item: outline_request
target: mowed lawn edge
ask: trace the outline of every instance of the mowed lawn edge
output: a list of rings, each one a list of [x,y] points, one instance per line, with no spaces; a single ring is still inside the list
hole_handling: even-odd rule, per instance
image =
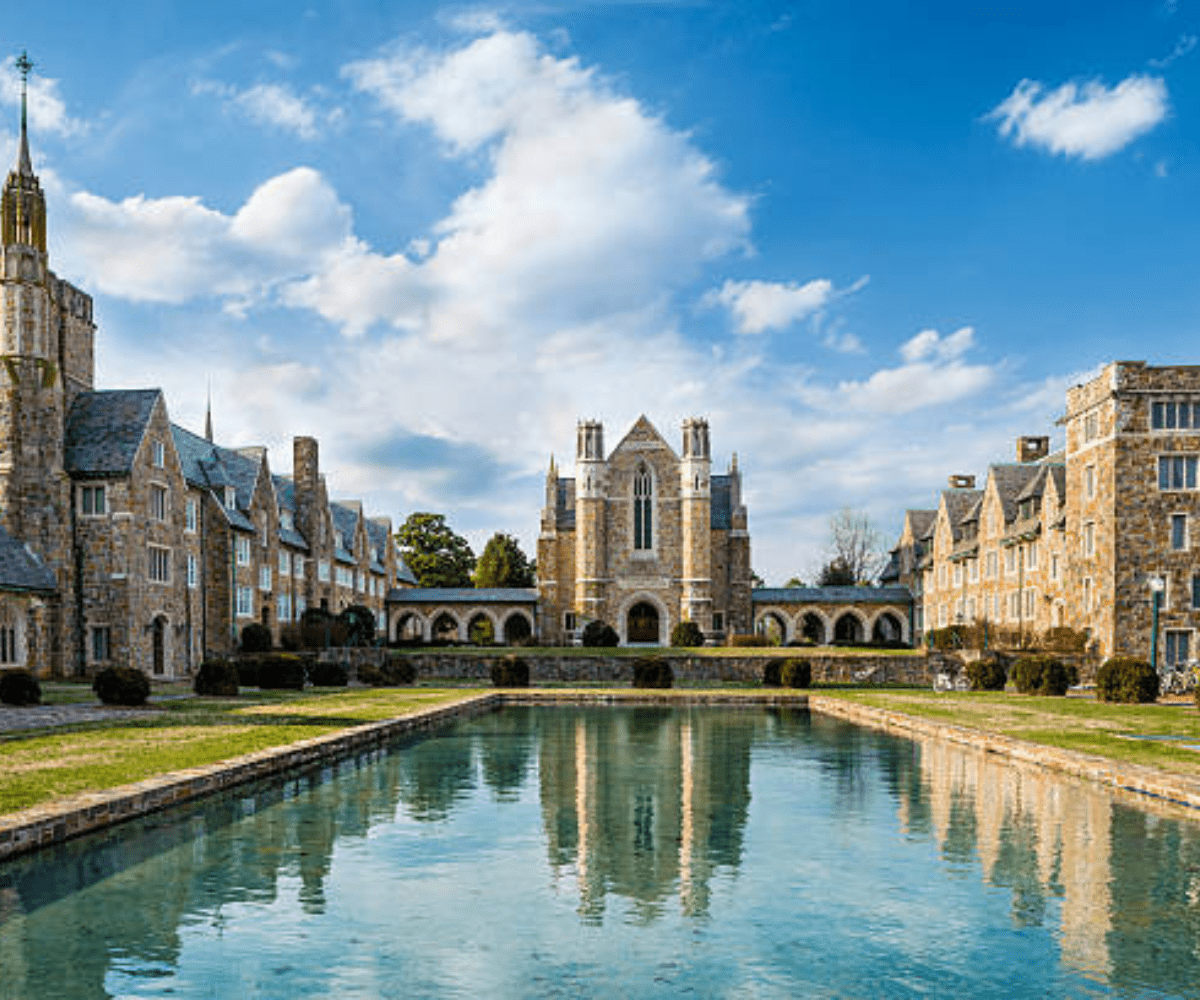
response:
[[[957,692],[858,690],[828,690],[820,692],[821,697],[901,714],[941,726],[953,726],[1059,750],[1101,757],[1119,764],[1152,768],[1200,783],[1200,751],[1187,748],[1187,744],[1200,746],[1200,715],[1194,703],[1130,705],[1099,702],[1089,697],[1046,697],[1021,695],[1009,692]],[[1174,737],[1178,739],[1140,739],[1136,737]]]
[[[109,791],[194,768],[231,762],[245,755],[286,748],[304,741],[374,723],[413,716],[421,712],[477,697],[481,689],[401,689],[383,688],[328,691],[218,699],[196,698],[148,706],[139,718],[98,722],[64,732],[10,733],[0,743],[0,816],[8,817],[31,808],[61,804],[83,794]]]

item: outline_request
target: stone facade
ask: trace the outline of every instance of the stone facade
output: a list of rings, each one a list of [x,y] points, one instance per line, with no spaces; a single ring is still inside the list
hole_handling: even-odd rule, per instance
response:
[[[1049,455],[1047,437],[1019,438],[1015,463],[991,466],[983,489],[976,491],[973,476],[954,476],[935,510],[909,511],[886,578],[910,586],[917,608],[916,633],[960,622],[985,622],[1027,634],[1061,626],[1086,631],[1098,656],[1126,654],[1148,657],[1155,648],[1162,667],[1195,660],[1200,619],[1200,563],[1196,560],[1200,442],[1200,366],[1150,366],[1143,362],[1112,362],[1093,380],[1067,390],[1064,450]],[[1162,580],[1157,641],[1152,642],[1152,580]]]
[[[684,619],[696,622],[711,641],[719,641],[728,632],[748,632],[752,627],[750,545],[736,457],[725,475],[712,475],[708,424],[696,418],[684,422],[682,454],[677,454],[645,417],[640,418],[610,454],[604,450],[602,425],[589,421],[579,423],[574,478],[560,477],[552,460],[547,477],[538,548],[538,635],[549,644],[571,644],[589,620],[604,620],[616,629],[623,643],[667,644],[672,627]]]
[[[18,159],[0,195],[0,550],[0,665],[25,665],[42,675],[84,675],[110,664],[131,664],[158,678],[185,677],[206,657],[232,652],[243,627],[253,621],[268,625],[276,642],[309,606],[337,612],[352,604],[367,606],[383,624],[385,598],[395,588],[414,582],[395,549],[389,520],[366,518],[358,501],[331,502],[319,469],[317,441],[298,437],[294,444],[295,478],[273,474],[265,448],[228,449],[204,438],[172,424],[160,390],[96,391],[94,387],[94,328],[91,297],[53,275],[46,251],[46,201],[31,166],[23,123]]]

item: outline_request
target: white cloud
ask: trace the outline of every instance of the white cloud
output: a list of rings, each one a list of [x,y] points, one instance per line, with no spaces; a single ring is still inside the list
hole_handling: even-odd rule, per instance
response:
[[[285,85],[271,83],[257,84],[243,90],[217,81],[203,80],[193,84],[192,89],[194,94],[210,94],[220,97],[227,107],[258,124],[275,127],[294,134],[303,139],[312,140],[320,138],[322,126],[338,120],[341,116],[340,109],[322,111],[309,100],[297,94]]]
[[[30,126],[37,131],[54,133],[67,136],[79,134],[86,130],[84,123],[68,114],[65,104],[59,95],[59,85],[57,80],[35,75],[29,78],[27,102]],[[8,57],[0,66],[0,103],[19,108],[21,96],[21,78],[15,67],[15,57]]]
[[[1009,97],[989,113],[984,119],[999,119],[1000,136],[1010,137],[1018,147],[1030,144],[1053,153],[1079,157],[1086,160],[1099,159],[1118,151],[1159,124],[1168,114],[1168,97],[1166,85],[1160,77],[1134,74],[1109,90],[1099,80],[1083,84],[1067,83],[1044,95],[1042,83],[1026,79],[1020,82]]]
[[[1184,34],[1179,39],[1171,53],[1160,59],[1150,59],[1149,64],[1156,68],[1162,69],[1171,65],[1174,61],[1187,55],[1194,49],[1200,41],[1200,36]]]
[[[1168,176],[1168,163],[1164,160],[1160,160],[1156,162],[1154,169],[1156,177],[1165,178]]]
[[[803,284],[760,281],[726,281],[720,290],[710,293],[706,300],[728,307],[736,322],[737,332],[744,334],[757,334],[773,329],[782,329],[816,312],[829,302],[833,294],[833,283],[827,279],[816,279]]]

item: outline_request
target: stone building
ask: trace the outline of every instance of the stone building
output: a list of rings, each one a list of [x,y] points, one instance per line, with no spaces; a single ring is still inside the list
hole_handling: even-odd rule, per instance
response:
[[[551,644],[570,644],[589,620],[602,620],[616,628],[622,643],[667,644],[672,627],[684,619],[697,623],[710,640],[721,640],[727,632],[750,632],[752,625],[750,542],[735,455],[727,474],[712,474],[708,423],[700,418],[683,421],[681,453],[677,453],[643,415],[610,453],[605,451],[601,423],[587,420],[578,424],[575,477],[561,477],[552,459],[548,473],[538,546],[538,635]]]
[[[1197,501],[1197,462],[1200,457],[1200,366],[1150,366],[1143,362],[1112,362],[1093,380],[1068,390],[1064,418],[1065,448],[1050,455],[1046,436],[1018,439],[1016,463],[991,466],[983,489],[976,489],[973,476],[954,476],[935,510],[908,511],[885,581],[908,586],[914,596],[916,633],[961,622],[986,622],[1038,634],[1059,625],[1086,631],[1100,655],[1129,654],[1148,657],[1154,644],[1163,665],[1184,663],[1197,657],[1195,630],[1200,623],[1200,567],[1192,537],[1200,505]],[[1160,587],[1158,637],[1152,642],[1152,584]]]
[[[25,665],[42,675],[84,675],[111,663],[132,664],[159,678],[186,676],[206,657],[233,650],[241,629],[253,620],[269,626],[275,639],[310,606],[337,612],[351,604],[365,605],[382,621],[388,591],[414,582],[396,551],[388,518],[366,518],[358,501],[331,502],[319,469],[317,441],[296,437],[291,478],[272,472],[265,448],[229,449],[212,442],[211,419],[204,438],[173,424],[160,390],[97,391],[94,386],[94,328],[91,298],[52,273],[47,255],[45,198],[30,162],[24,102],[18,157],[0,195],[0,340],[4,346],[0,376],[0,666]]]

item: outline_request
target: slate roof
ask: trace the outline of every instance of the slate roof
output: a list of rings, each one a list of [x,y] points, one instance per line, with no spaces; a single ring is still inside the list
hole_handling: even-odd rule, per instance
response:
[[[414,574],[401,555],[397,552],[397,579],[404,582],[410,583],[415,587],[418,581]]]
[[[57,580],[48,566],[27,547],[12,537],[4,528],[0,526],[0,590],[16,591],[52,592],[57,590]]]
[[[531,588],[412,588],[390,590],[386,599],[390,603],[468,604],[481,603],[536,603],[538,599],[538,590]]]
[[[1042,468],[1040,464],[1013,464],[993,465],[990,469],[991,478],[995,481],[998,495],[1002,504],[1005,524],[1009,524],[1017,517],[1018,499],[1025,487],[1037,477]]]
[[[911,509],[906,511],[906,515],[912,526],[912,534],[915,542],[932,535],[938,511],[925,509]]]
[[[73,402],[66,421],[64,460],[66,470],[73,475],[128,475],[161,391],[157,389],[121,390],[81,393]]]
[[[751,590],[752,603],[765,604],[771,603],[810,604],[830,603],[835,604],[849,604],[858,603],[881,604],[907,603],[911,601],[911,593],[907,587],[868,587],[834,586],[830,587],[763,588]]]
[[[960,537],[962,521],[982,496],[983,491],[976,489],[947,489],[942,494],[949,517],[952,533],[952,537],[955,541]]]

